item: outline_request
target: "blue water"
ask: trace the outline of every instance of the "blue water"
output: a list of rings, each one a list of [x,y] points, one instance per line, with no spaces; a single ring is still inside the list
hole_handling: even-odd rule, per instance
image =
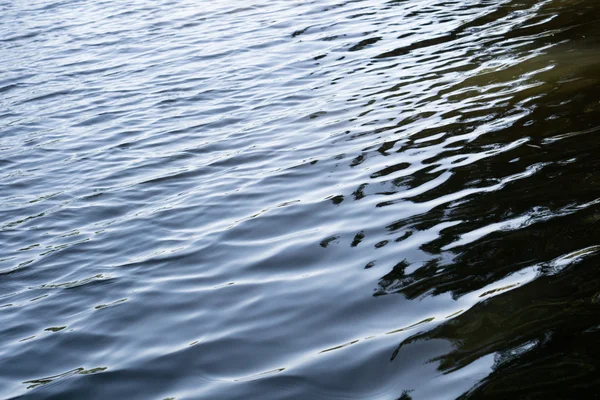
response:
[[[322,0],[176,1],[0,0],[0,399],[326,399],[585,398],[598,393],[600,308],[600,157],[600,4],[582,0],[452,0],[448,1]]]

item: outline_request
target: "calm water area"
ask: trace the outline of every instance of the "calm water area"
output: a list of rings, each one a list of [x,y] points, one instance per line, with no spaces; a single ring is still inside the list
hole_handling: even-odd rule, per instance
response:
[[[154,0],[0,0],[0,399],[216,399],[305,400],[586,399],[600,394],[600,2],[589,0]]]

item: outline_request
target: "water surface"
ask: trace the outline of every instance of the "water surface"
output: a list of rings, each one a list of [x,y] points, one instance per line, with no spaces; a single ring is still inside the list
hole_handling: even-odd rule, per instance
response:
[[[0,393],[2,399],[324,399],[585,398],[600,391],[597,369],[600,356],[600,141],[600,3],[587,0],[472,0],[166,1],[17,0],[0,2]]]

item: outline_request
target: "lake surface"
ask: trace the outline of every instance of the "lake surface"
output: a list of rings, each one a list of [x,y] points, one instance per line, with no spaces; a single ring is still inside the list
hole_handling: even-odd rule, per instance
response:
[[[172,1],[9,0],[0,2],[0,399],[374,399],[587,398],[600,393],[600,5],[591,0],[466,0]]]

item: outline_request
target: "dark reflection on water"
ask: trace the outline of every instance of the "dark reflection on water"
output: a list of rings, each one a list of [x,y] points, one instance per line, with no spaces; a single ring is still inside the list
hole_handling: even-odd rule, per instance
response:
[[[600,262],[600,146],[595,138],[600,130],[600,4],[585,0],[328,1],[178,2],[140,0],[126,3],[70,1],[0,2],[0,321],[0,398],[319,399],[588,398],[598,393]]]

